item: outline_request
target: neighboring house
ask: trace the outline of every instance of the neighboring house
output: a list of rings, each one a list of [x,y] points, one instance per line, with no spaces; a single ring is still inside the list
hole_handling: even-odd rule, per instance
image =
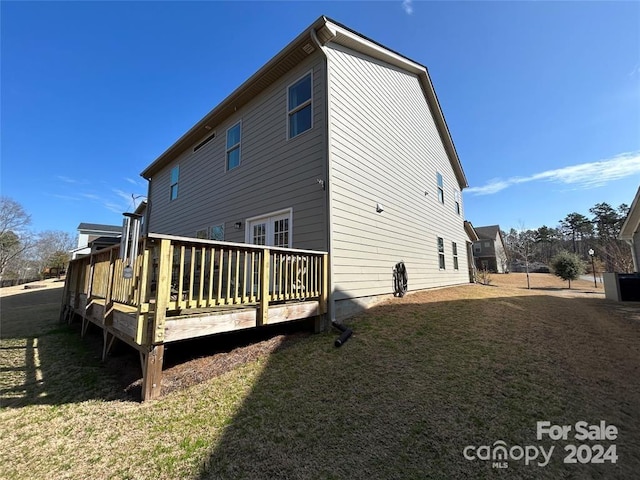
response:
[[[508,273],[508,258],[504,241],[499,225],[491,225],[493,226],[475,227],[475,231],[479,240],[473,243],[473,253],[477,269],[484,270],[495,273]]]
[[[322,16],[195,125],[141,173],[149,182],[146,228],[147,232],[324,251],[330,252],[329,309],[332,318],[340,318],[388,296],[392,290],[392,271],[397,262],[404,261],[407,269],[409,291],[469,282],[468,233],[465,229],[461,191],[468,185],[426,67],[328,18]]]
[[[72,259],[76,259],[80,256],[90,254],[92,250],[91,243],[97,249],[119,242],[122,230],[121,226],[87,223],[80,223],[77,228],[78,232],[78,241],[77,248],[71,251]]]
[[[627,242],[631,247],[634,269],[635,272],[640,273],[640,187],[639,187],[619,235],[619,239]]]

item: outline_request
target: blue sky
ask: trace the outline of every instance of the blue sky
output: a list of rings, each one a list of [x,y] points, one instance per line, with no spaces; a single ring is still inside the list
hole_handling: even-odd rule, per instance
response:
[[[465,217],[475,225],[500,224],[502,228],[552,226],[573,210],[585,214],[597,202],[630,204],[640,183],[640,2],[422,2],[405,0],[388,2],[1,2],[1,192],[21,203],[32,216],[35,230],[57,229],[73,233],[80,222],[121,224],[121,212],[131,210],[135,198],[146,193],[146,184],[138,174],[180,136],[323,13],[328,16],[422,64],[428,68],[471,188],[464,192]]]

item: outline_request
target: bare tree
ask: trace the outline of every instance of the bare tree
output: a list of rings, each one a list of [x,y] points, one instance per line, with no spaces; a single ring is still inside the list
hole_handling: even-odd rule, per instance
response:
[[[49,230],[40,233],[34,248],[34,257],[37,262],[39,270],[42,274],[48,268],[55,268],[60,269],[64,267],[70,258],[70,251],[74,246],[74,241],[72,235],[63,231]]]
[[[24,209],[21,204],[8,197],[2,196],[0,199],[0,281],[3,277],[7,269],[18,262],[27,250],[33,246],[33,237],[27,229],[31,222],[31,217]]]

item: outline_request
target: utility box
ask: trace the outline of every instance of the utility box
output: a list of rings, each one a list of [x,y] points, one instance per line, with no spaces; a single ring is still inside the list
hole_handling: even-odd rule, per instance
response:
[[[605,297],[610,300],[619,301],[635,301],[640,302],[640,273],[627,274],[613,273],[604,273],[604,279]]]

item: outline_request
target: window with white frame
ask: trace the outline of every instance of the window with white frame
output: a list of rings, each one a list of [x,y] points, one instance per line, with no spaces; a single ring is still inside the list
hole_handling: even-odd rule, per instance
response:
[[[227,130],[226,147],[226,167],[227,171],[231,170],[239,166],[240,162],[241,144],[241,122],[239,122]]]
[[[215,225],[210,227],[209,230],[209,239],[212,240],[220,241],[224,241],[224,224],[218,224],[220,225]]]
[[[442,237],[438,237],[437,240],[437,244],[439,260],[439,268],[442,270],[446,269],[445,268],[445,258],[444,245],[444,241]]]
[[[288,138],[292,138],[308,130],[312,127],[312,75],[309,73],[288,87]]]
[[[171,169],[170,188],[170,200],[175,200],[178,196],[178,192],[179,170],[179,166],[177,165]]]
[[[438,172],[436,173],[437,179],[438,199],[440,203],[444,203],[444,192],[443,179],[442,175]]]
[[[454,270],[459,270],[458,257],[458,253],[457,246],[456,242],[452,242],[453,263],[453,265]]]
[[[454,190],[454,194],[455,210],[456,214],[459,215],[461,214],[461,196],[459,191],[458,190]]]

